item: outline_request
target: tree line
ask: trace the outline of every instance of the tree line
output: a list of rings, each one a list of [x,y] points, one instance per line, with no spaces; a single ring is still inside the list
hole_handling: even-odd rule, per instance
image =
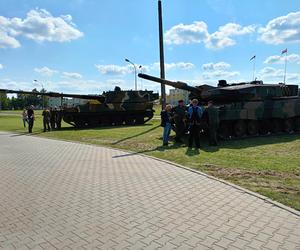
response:
[[[46,96],[37,95],[40,93],[46,93],[46,92],[45,88],[40,91],[39,92],[36,88],[31,91],[36,94],[18,94],[11,96],[13,97],[8,97],[6,93],[0,92],[0,110],[18,110],[26,108],[31,105],[32,105],[36,108],[40,108],[48,106],[49,98]]]

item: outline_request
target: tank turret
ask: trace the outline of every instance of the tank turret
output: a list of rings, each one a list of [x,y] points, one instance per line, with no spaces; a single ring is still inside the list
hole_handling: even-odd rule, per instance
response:
[[[218,87],[208,85],[192,86],[186,83],[178,81],[176,82],[163,79],[145,74],[139,74],[138,76],[142,78],[164,84],[176,88],[185,90],[190,91],[190,99],[195,98],[199,99],[199,101],[204,102],[211,100],[218,103],[225,103],[231,101],[235,102],[240,101],[262,100],[266,99],[282,97],[287,96],[298,96],[298,85],[271,84],[265,84],[261,81],[257,81],[237,83],[229,84],[224,79],[219,81]]]

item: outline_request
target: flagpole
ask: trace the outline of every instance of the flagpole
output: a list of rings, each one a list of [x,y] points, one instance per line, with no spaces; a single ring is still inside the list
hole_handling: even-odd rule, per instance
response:
[[[284,78],[284,85],[286,82],[286,75],[287,61],[287,50],[286,52],[285,55],[286,53],[285,61],[285,65]]]
[[[256,55],[254,55],[254,56],[250,58],[250,60],[251,62],[254,58],[253,67],[253,80],[254,82],[255,73],[256,59]]]
[[[254,79],[255,75],[255,71],[256,61],[256,56],[255,56],[253,64],[253,82],[255,78]]]

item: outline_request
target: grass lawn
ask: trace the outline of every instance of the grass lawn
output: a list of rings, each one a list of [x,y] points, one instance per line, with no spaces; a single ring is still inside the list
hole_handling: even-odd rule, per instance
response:
[[[202,141],[202,146],[200,151],[187,149],[187,147],[174,144],[172,140],[168,148],[162,147],[161,134],[162,136],[162,129],[159,125],[159,120],[155,119],[142,126],[99,128],[83,130],[77,130],[63,123],[63,129],[59,131],[55,131],[44,133],[42,131],[42,119],[38,112],[37,117],[33,131],[35,135],[44,137],[76,141],[118,148],[146,154],[178,163],[191,168],[197,169],[264,195],[296,209],[300,211],[300,135],[281,135],[221,142],[220,147],[209,147],[206,141]],[[0,130],[21,133],[27,132],[23,127],[20,112],[15,115],[5,112],[0,112]]]

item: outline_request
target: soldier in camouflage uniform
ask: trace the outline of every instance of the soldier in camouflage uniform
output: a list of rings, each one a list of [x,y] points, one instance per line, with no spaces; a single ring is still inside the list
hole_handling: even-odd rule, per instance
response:
[[[56,129],[55,128],[56,120],[56,111],[52,109],[54,108],[50,107],[50,125],[52,130]]]
[[[48,131],[46,130],[50,131],[50,111],[46,108],[45,107],[42,113],[43,118],[43,122],[44,132]]]
[[[208,106],[206,110],[208,116],[209,134],[209,144],[212,146],[216,146],[218,145],[217,136],[217,132],[219,125],[219,116],[218,109],[214,106],[213,101],[209,101],[208,104]]]

